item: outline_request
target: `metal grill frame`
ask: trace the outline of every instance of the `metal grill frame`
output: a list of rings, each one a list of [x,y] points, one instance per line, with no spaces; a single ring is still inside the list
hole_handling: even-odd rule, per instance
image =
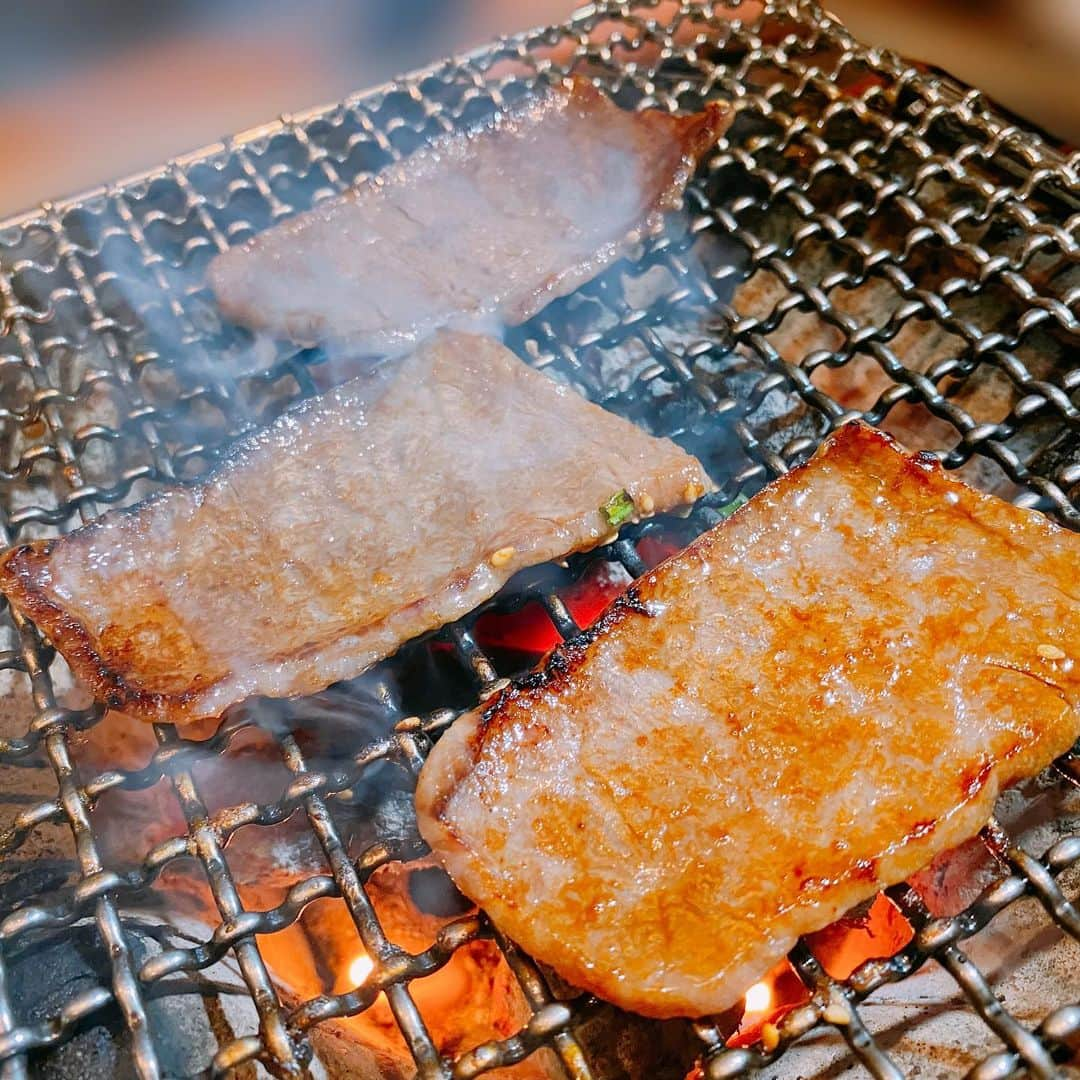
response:
[[[865,274],[885,276],[905,301],[894,320],[882,327],[859,326],[833,306],[830,291],[856,282],[858,274],[804,282],[795,254],[755,235],[743,220],[753,196],[713,206],[698,183],[689,193],[690,225],[648,242],[642,265],[665,267],[678,284],[674,292],[637,310],[605,278],[584,291],[614,319],[575,336],[546,311],[510,338],[523,357],[619,409],[659,384],[692,405],[692,423],[726,425],[740,455],[684,526],[696,533],[718,522],[722,503],[802,461],[823,433],[853,415],[813,383],[815,366],[848,361],[852,354],[788,363],[768,339],[791,310],[811,310],[876,359],[895,384],[864,416],[879,424],[899,402],[917,402],[959,432],[959,443],[940,454],[947,468],[988,457],[1025,492],[1017,501],[1042,507],[1070,527],[1080,527],[1080,464],[1033,469],[1009,441],[1033,417],[1053,416],[1065,434],[1080,429],[1080,368],[1050,380],[1035,377],[1017,353],[1037,327],[1076,338],[1080,288],[1057,295],[1028,271],[1040,254],[1076,260],[1080,163],[1008,121],[978,94],[858,42],[809,0],[769,0],[761,17],[734,22],[726,6],[683,2],[657,13],[655,3],[589,4],[562,27],[524,33],[335,105],[284,118],[126,181],[40,208],[0,226],[0,375],[11,374],[17,393],[0,413],[5,445],[19,451],[2,473],[1,542],[74,526],[148,488],[189,478],[212,463],[216,450],[290,399],[311,394],[316,353],[282,349],[255,371],[236,376],[219,361],[222,340],[191,264],[249,235],[253,225],[230,208],[237,199],[258,205],[261,226],[279,220],[365,176],[352,157],[384,162],[543,81],[585,68],[606,90],[672,110],[714,93],[778,127],[778,133],[722,142],[708,169],[736,168],[765,186],[768,201],[787,202],[803,223],[795,247],[813,237],[846,249]],[[361,1011],[384,991],[422,1078],[471,1078],[550,1046],[574,1080],[594,1076],[574,1032],[590,1001],[557,1002],[537,967],[496,935],[533,1014],[516,1035],[443,1061],[409,991],[409,981],[439,967],[464,942],[494,932],[478,917],[457,920],[424,953],[409,956],[386,938],[363,884],[375,867],[407,853],[387,842],[350,861],[330,803],[376,762],[390,761],[415,777],[432,738],[457,715],[450,708],[403,720],[337,770],[315,771],[290,733],[278,738],[291,781],[277,802],[208,813],[190,766],[225,749],[249,719],[230,720],[208,743],[187,744],[166,727],[155,728],[159,747],[148,767],[79,780],[70,739],[101,716],[59,707],[50,671],[55,656],[28,622],[7,611],[14,638],[0,665],[28,679],[35,715],[23,738],[0,741],[0,762],[17,765],[46,761],[57,777],[57,797],[22,811],[0,839],[0,853],[11,854],[45,823],[65,824],[73,836],[80,877],[61,903],[25,903],[0,921],[0,1071],[5,1078],[26,1077],[29,1052],[65,1041],[80,1022],[115,1001],[131,1033],[134,1064],[144,1079],[162,1074],[147,1021],[146,989],[172,973],[200,971],[231,953],[258,1011],[259,1031],[220,1048],[211,1070],[217,1076],[256,1059],[278,1075],[300,1075],[311,1051],[305,1034],[317,1023]],[[783,1019],[776,1048],[726,1049],[708,1024],[698,1025],[706,1075],[730,1077],[773,1062],[807,1031],[830,1024],[876,1078],[903,1075],[859,1019],[859,1001],[935,958],[1004,1045],[970,1073],[979,1080],[1029,1073],[1050,1078],[1080,1037],[1080,1004],[1063,1003],[1033,1033],[1006,1012],[960,944],[1021,896],[1034,896],[1055,924],[1080,941],[1080,915],[1055,880],[1080,861],[1080,836],[1072,836],[1035,859],[1015,845],[1007,851],[1012,871],[959,917],[932,919],[909,888],[889,892],[917,931],[913,942],[889,961],[870,961],[842,983],[830,978],[803,944],[790,957],[812,1000]],[[376,969],[356,992],[319,998],[286,1013],[254,937],[294,923],[306,904],[326,895],[343,898]],[[874,207],[896,200],[912,220],[907,245],[935,239],[962,253],[976,273],[932,292],[907,275],[902,258],[848,232],[858,205],[823,212],[800,187],[762,160],[794,140],[808,147],[817,171],[836,171],[873,194]],[[92,915],[113,967],[111,985],[78,994],[51,1023],[19,1026],[7,989],[3,953],[30,931],[57,930]],[[205,945],[163,952],[136,965],[121,916],[123,902],[183,855],[199,860],[221,920]],[[296,884],[273,911],[244,911],[224,851],[239,827],[277,823],[302,807],[332,871]],[[187,834],[157,845],[134,872],[103,865],[90,812],[108,790],[145,788],[169,776],[189,826]],[[1017,389],[1010,416],[993,424],[967,413],[939,387],[945,374],[984,362],[998,365]],[[889,347],[902,322],[926,317],[960,336],[968,352],[948,370],[913,372]],[[988,334],[952,313],[952,299],[994,283],[1025,307],[1013,335]],[[789,293],[765,318],[747,318],[724,298],[724,279],[765,267],[783,281]],[[807,406],[822,426],[776,445],[755,428],[754,411],[776,390]],[[597,384],[586,354],[634,340],[650,359],[622,396]],[[704,378],[697,362],[721,339],[753,354],[761,369],[749,392],[725,389],[724,379]],[[694,238],[711,229],[734,239],[746,253],[748,267],[701,279],[687,265]],[[504,683],[471,634],[475,615],[444,632],[482,701]],[[663,336],[664,316],[690,295],[715,316],[714,339],[685,350]],[[783,111],[791,88],[755,86],[751,74],[762,63],[793,75],[795,96],[812,93],[825,103],[817,124]],[[908,183],[868,170],[860,159],[871,139],[902,148],[922,163]],[[1024,240],[1006,257],[963,232],[979,216],[1014,221]],[[983,206],[938,216],[919,203],[919,190],[937,180],[969,191]],[[539,599],[563,639],[581,632],[556,592],[541,583],[518,592],[515,603]],[[635,545],[652,524],[591,555],[621,563],[633,577],[646,569]],[[174,419],[208,407],[220,415],[209,438],[175,439]],[[165,402],[143,388],[146,371],[178,372],[180,390]],[[838,150],[823,136],[838,117],[861,132],[861,142]],[[838,85],[849,66],[874,76],[867,90],[852,94]],[[90,451],[131,444],[137,457],[107,456],[104,481]],[[115,242],[133,259],[127,275],[98,257]],[[943,150],[937,132],[944,122],[961,125],[967,140]],[[154,350],[159,320],[170,323],[176,356]],[[1075,780],[1078,762],[1068,757],[1057,768]],[[116,291],[140,278],[135,300]],[[296,163],[275,161],[278,140]],[[84,225],[101,219],[96,242]],[[985,171],[1014,178],[994,185]],[[779,19],[786,33],[763,32]]]

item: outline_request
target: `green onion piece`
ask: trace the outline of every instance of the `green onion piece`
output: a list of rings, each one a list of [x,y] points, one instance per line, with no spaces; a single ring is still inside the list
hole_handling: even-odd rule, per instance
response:
[[[613,528],[619,526],[634,514],[634,502],[626,490],[620,490],[610,497],[600,508],[609,526]]]
[[[718,512],[725,518],[729,517],[733,513],[749,501],[748,497],[740,492],[732,501],[718,508]]]

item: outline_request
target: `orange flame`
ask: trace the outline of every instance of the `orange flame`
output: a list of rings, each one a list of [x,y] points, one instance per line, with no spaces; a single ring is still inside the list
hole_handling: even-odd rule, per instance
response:
[[[759,1015],[766,1015],[772,1010],[773,996],[773,989],[771,983],[766,981],[762,981],[753,985],[747,992],[744,998],[744,1023],[746,1018],[752,1019]]]
[[[752,1045],[760,1040],[766,1042],[777,1033],[776,1026],[785,1014],[808,1000],[808,992],[790,963],[786,960],[780,963],[760,981],[749,988],[743,999],[743,1013],[738,1028],[726,1041],[729,1047],[743,1047]]]
[[[370,957],[365,953],[360,953],[351,963],[349,969],[348,977],[350,984],[355,987],[363,983],[374,968],[374,963]]]

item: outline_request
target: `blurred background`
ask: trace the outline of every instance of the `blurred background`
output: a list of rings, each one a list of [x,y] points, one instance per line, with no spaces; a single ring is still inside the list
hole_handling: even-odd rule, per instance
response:
[[[561,20],[577,5],[573,0],[174,0],[158,5],[139,0],[0,0],[1,215],[120,176],[289,111],[327,102],[421,64],[516,29]],[[1080,145],[1080,0],[834,0],[826,3],[864,39],[945,68],[1064,139]]]

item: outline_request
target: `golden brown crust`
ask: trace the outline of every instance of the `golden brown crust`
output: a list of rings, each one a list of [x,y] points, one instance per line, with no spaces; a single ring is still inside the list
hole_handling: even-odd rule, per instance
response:
[[[628,1009],[657,1017],[705,1015],[725,1009],[784,955],[798,936],[822,928],[883,887],[902,880],[979,830],[1002,788],[1036,772],[1071,745],[1080,730],[1080,541],[1040,516],[975,492],[944,475],[935,458],[898,452],[891,440],[858,424],[834,433],[811,462],[772,484],[729,519],[635,583],[585,638],[557,649],[543,670],[457,722],[436,745],[419,780],[417,804],[421,832],[459,885],[512,938],[570,982]]]
[[[147,696],[129,687],[118,671],[110,668],[94,648],[91,638],[82,623],[65,612],[46,592],[48,558],[57,541],[51,539],[14,546],[0,558],[0,589],[20,611],[38,626],[89,686],[96,699],[110,708],[125,709],[150,701]]]
[[[218,727],[218,717],[188,718],[188,708],[205,689],[206,685],[194,685],[188,690],[173,695],[146,690],[123,671],[125,650],[123,643],[108,659],[95,648],[92,637],[82,623],[67,612],[49,596],[46,587],[49,554],[57,541],[51,539],[15,546],[0,558],[0,589],[14,606],[43,632],[98,701],[108,708],[126,712],[146,722],[154,722],[166,719],[185,725],[185,735],[194,738],[207,738]],[[84,529],[94,529],[94,522]]]

